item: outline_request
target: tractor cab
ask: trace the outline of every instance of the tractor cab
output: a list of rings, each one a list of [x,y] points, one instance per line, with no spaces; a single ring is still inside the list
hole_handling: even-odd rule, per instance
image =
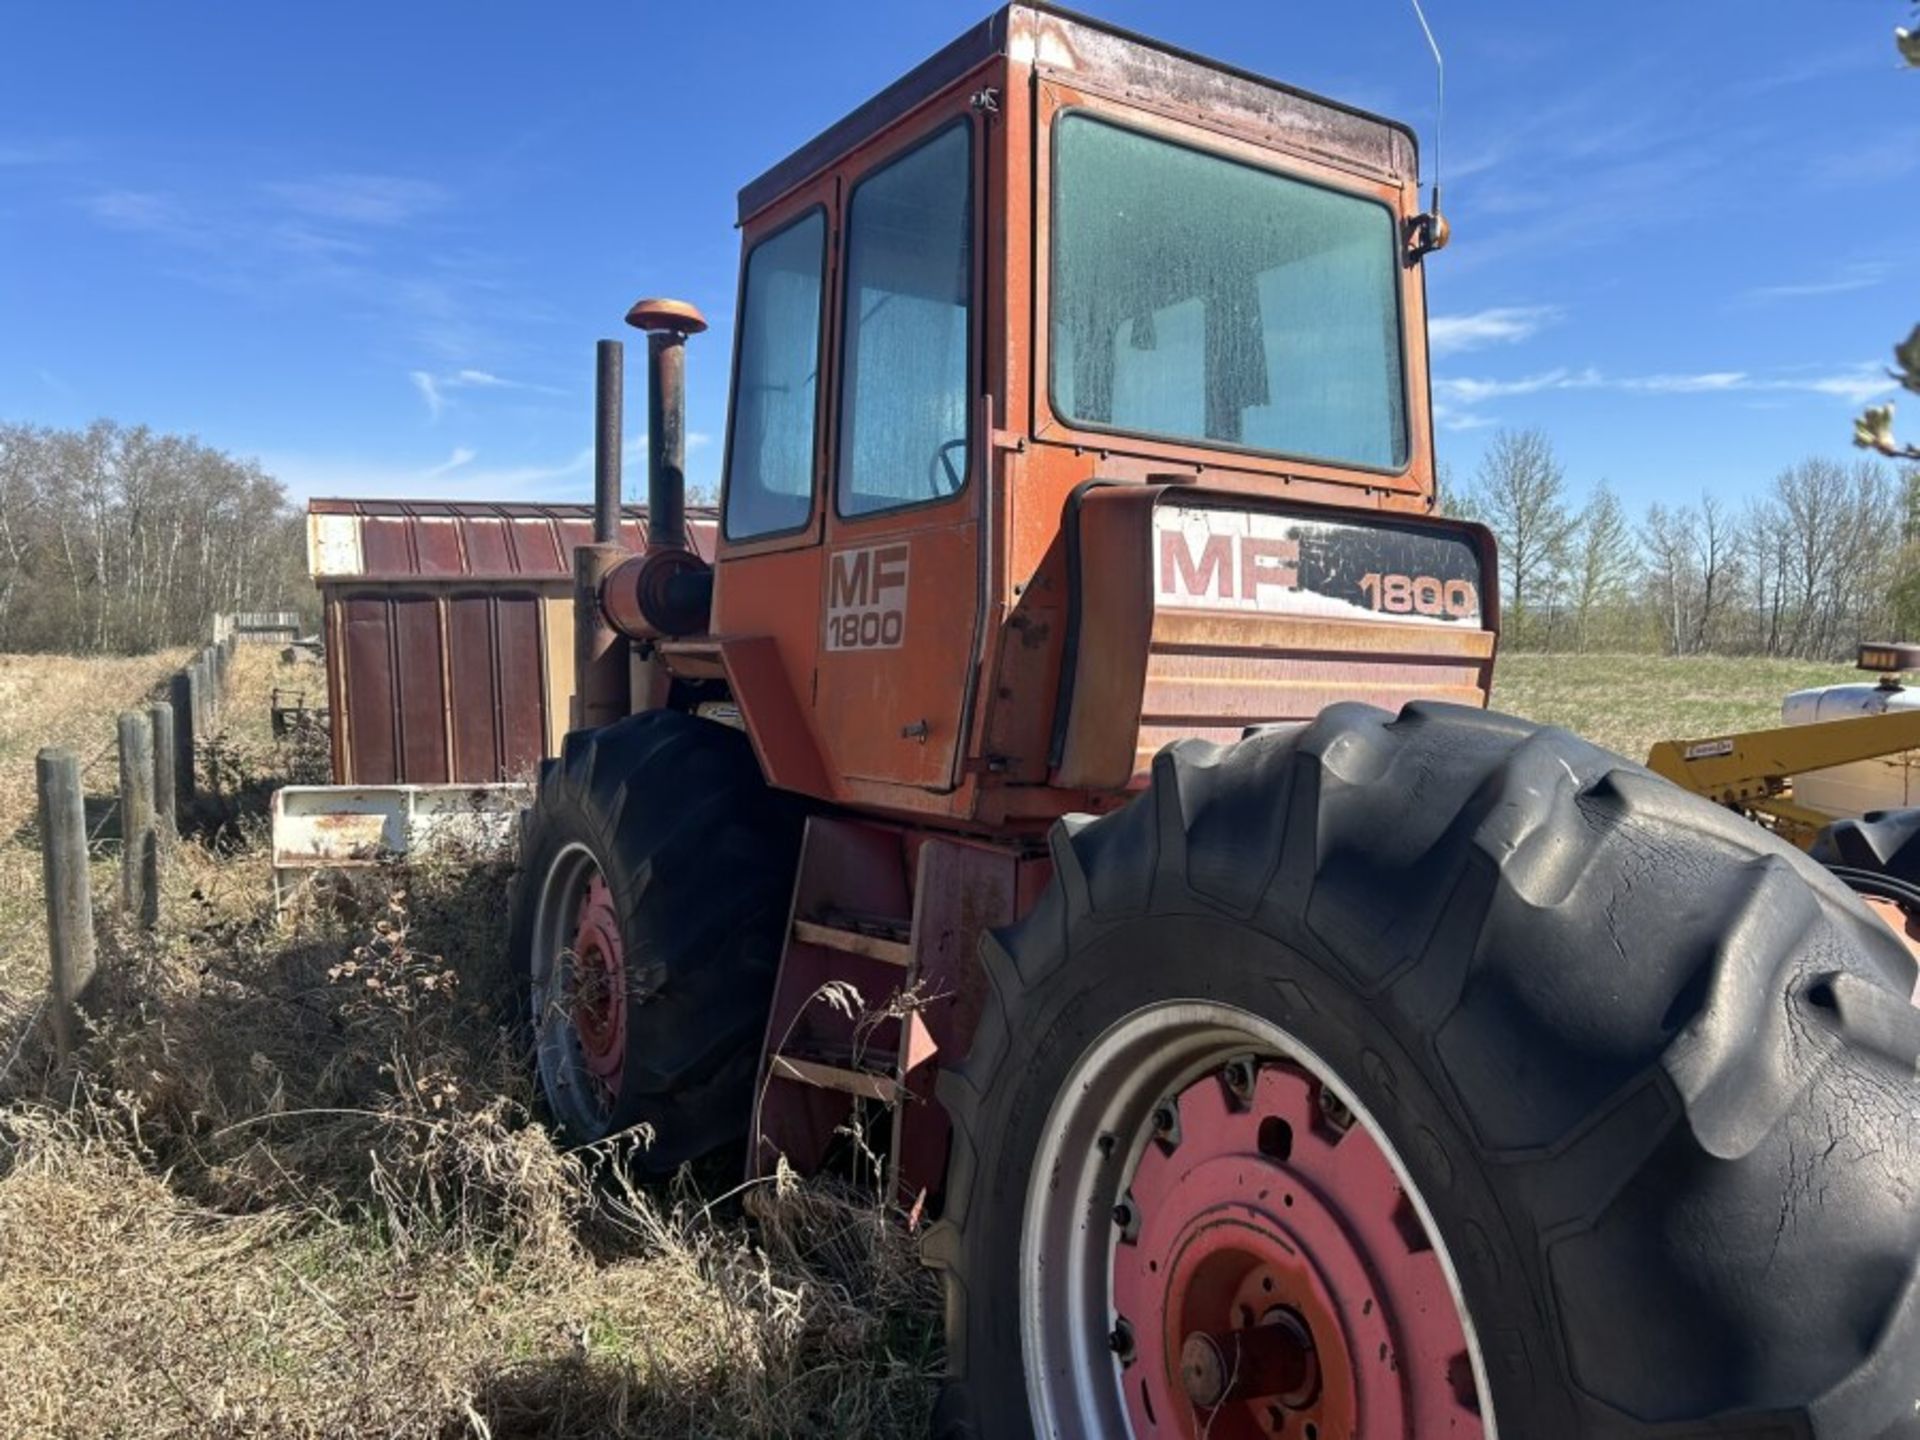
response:
[[[823,799],[988,825],[1031,825],[1124,799],[1161,743],[1185,734],[1233,740],[1251,726],[1304,721],[1333,699],[1485,701],[1495,630],[1490,542],[1477,528],[1430,520],[1434,492],[1421,259],[1443,227],[1419,211],[1415,141],[1405,127],[1042,5],[1006,7],[745,187],[738,202],[743,241],[718,546],[708,612],[694,628],[636,626],[672,677],[738,709],[773,785]]]

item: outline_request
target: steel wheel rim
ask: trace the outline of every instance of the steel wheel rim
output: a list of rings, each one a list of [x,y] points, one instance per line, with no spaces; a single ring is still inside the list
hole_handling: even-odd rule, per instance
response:
[[[537,1067],[544,1095],[555,1118],[574,1135],[598,1138],[610,1129],[622,1073],[625,1047],[625,960],[603,873],[589,848],[577,842],[567,846],[552,860],[540,884],[532,929],[529,1002],[535,1033]],[[589,933],[585,912],[598,902],[605,910]]]
[[[1338,1075],[1309,1047],[1281,1027],[1242,1008],[1202,1001],[1167,1001],[1135,1010],[1099,1036],[1065,1077],[1044,1126],[1030,1173],[1018,1256],[1022,1357],[1035,1435],[1092,1440],[1092,1437],[1283,1435],[1306,1440],[1305,1411],[1281,1405],[1268,1424],[1266,1400],[1244,1405],[1238,1397],[1208,1411],[1178,1387],[1180,1335],[1171,1303],[1145,1321],[1151,1336],[1133,1333],[1119,1306],[1139,1302],[1144,1284],[1158,1284],[1172,1297],[1182,1283],[1179,1265],[1211,1264],[1216,1250],[1279,1253],[1278,1236],[1302,1255],[1336,1305],[1322,1270],[1341,1271],[1341,1232],[1301,1218],[1316,1205],[1336,1221],[1350,1218],[1345,1248],[1381,1233],[1372,1192],[1351,1217],[1342,1216],[1341,1195],[1323,1196],[1304,1168],[1319,1152],[1277,1162],[1270,1154],[1243,1155],[1231,1215],[1215,1198],[1196,1209],[1172,1243],[1152,1215],[1130,1210],[1134,1181],[1151,1181],[1191,1103],[1195,1133],[1235,1134],[1204,1103],[1239,1063],[1251,1062],[1251,1091],[1231,1091],[1224,1108],[1247,1111],[1256,1124],[1288,1088],[1306,1083],[1335,1118],[1352,1124],[1326,1145],[1336,1152],[1357,1136],[1377,1153],[1395,1216],[1410,1212],[1425,1244],[1417,1259],[1366,1253],[1369,1278],[1394,1281],[1365,1300],[1411,1363],[1397,1411],[1380,1373],[1356,1359],[1356,1337],[1343,1330],[1361,1303],[1351,1292],[1347,1311],[1310,1316],[1317,1362],[1329,1362],[1315,1399],[1325,1413],[1339,1359],[1362,1411],[1351,1433],[1364,1440],[1386,1434],[1414,1435],[1414,1416],[1430,1417],[1445,1400],[1430,1362],[1443,1320],[1456,1326],[1465,1364],[1455,1363],[1446,1377],[1464,1424],[1456,1433],[1498,1436],[1482,1351],[1459,1290],[1458,1272],[1408,1169],[1370,1112]],[[1401,1315],[1390,1304],[1416,1277],[1451,1303],[1434,1307],[1439,1317]],[[1253,1193],[1241,1175],[1258,1170],[1256,1181],[1286,1174],[1297,1202],[1282,1221],[1272,1204],[1273,1185]],[[1225,1153],[1191,1152],[1181,1185],[1195,1186],[1209,1166],[1227,1163]],[[1165,1261],[1165,1277],[1149,1280],[1141,1256]],[[1312,1229],[1324,1246],[1317,1257],[1298,1231]],[[1166,1104],[1171,1098],[1176,1131],[1164,1129]]]

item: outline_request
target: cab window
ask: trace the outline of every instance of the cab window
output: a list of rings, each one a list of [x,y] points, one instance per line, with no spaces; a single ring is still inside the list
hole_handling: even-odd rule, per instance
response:
[[[725,532],[730,540],[749,539],[804,527],[811,513],[816,425],[825,226],[825,213],[817,208],[761,242],[750,252],[745,266],[731,432],[726,465]]]
[[[841,515],[857,516],[945,498],[965,485],[969,447],[968,362],[972,287],[971,133],[962,120],[862,179],[852,192],[849,207],[837,495]]]
[[[1076,425],[1392,470],[1407,464],[1408,430],[1399,305],[1401,262],[1395,217],[1380,203],[1071,112],[1054,123],[1050,356],[1051,401],[1055,412]]]

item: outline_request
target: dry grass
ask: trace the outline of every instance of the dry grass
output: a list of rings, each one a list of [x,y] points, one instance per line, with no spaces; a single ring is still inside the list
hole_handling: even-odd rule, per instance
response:
[[[41,747],[55,743],[73,750],[86,768],[83,778],[92,797],[89,814],[101,808],[117,784],[117,760],[111,747],[116,713],[162,695],[168,677],[189,655],[185,650],[140,657],[94,659],[54,656],[0,655],[0,1043],[15,1033],[23,997],[36,997],[45,983],[46,963],[41,864],[36,835],[35,755]]]
[[[274,683],[314,683],[252,649],[237,656],[226,730],[215,746],[221,791],[203,806],[168,878],[168,919],[157,936],[131,934],[105,911],[114,860],[101,854],[102,963],[84,1055],[63,1069],[33,1040],[0,1077],[0,1436],[287,1437],[909,1436],[924,1433],[939,1364],[937,1298],[903,1228],[868,1197],[785,1181],[754,1191],[751,1221],[736,1198],[710,1204],[688,1176],[664,1192],[632,1185],[617,1150],[562,1154],[533,1119],[525,1070],[498,1023],[502,875],[484,866],[442,866],[368,881],[273,915],[259,800],[299,760],[267,737],[266,693]],[[1838,668],[1740,661],[1521,656],[1503,658],[1496,703],[1639,756],[1653,738],[1771,722],[1788,689],[1845,676]],[[43,983],[38,858],[31,836],[31,753],[50,737],[91,756],[109,741],[113,712],[145,697],[179,657],[138,661],[0,659],[1,914],[11,945],[0,979],[16,1015]],[[103,795],[112,785],[111,757],[90,773]]]
[[[202,808],[200,834],[178,849],[161,933],[137,936],[103,915],[101,968],[84,1055],[64,1069],[31,1043],[0,1082],[0,1436],[904,1436],[924,1433],[939,1361],[935,1294],[904,1230],[869,1197],[783,1182],[758,1191],[751,1224],[735,1199],[711,1205],[688,1178],[664,1193],[631,1184],[617,1151],[562,1154],[532,1118],[524,1068],[497,1022],[501,874],[458,865],[383,876],[278,917],[270,913],[262,823],[247,808],[289,759],[265,738],[265,697],[278,668],[266,651],[241,651],[218,759],[225,794]],[[97,707],[54,723],[105,737],[127,693],[108,696],[96,677]],[[33,718],[15,714],[30,763]],[[111,894],[109,858],[95,895]]]

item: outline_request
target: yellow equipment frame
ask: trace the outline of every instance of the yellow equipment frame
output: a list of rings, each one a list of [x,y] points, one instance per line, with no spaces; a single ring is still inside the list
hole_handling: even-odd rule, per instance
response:
[[[1646,760],[1648,768],[1688,790],[1745,813],[1804,848],[1812,843],[1818,831],[1838,817],[1809,809],[1793,800],[1792,778],[1797,774],[1920,749],[1920,710],[1905,710],[1845,719],[1779,727],[1700,739],[1663,741],[1653,746]]]

